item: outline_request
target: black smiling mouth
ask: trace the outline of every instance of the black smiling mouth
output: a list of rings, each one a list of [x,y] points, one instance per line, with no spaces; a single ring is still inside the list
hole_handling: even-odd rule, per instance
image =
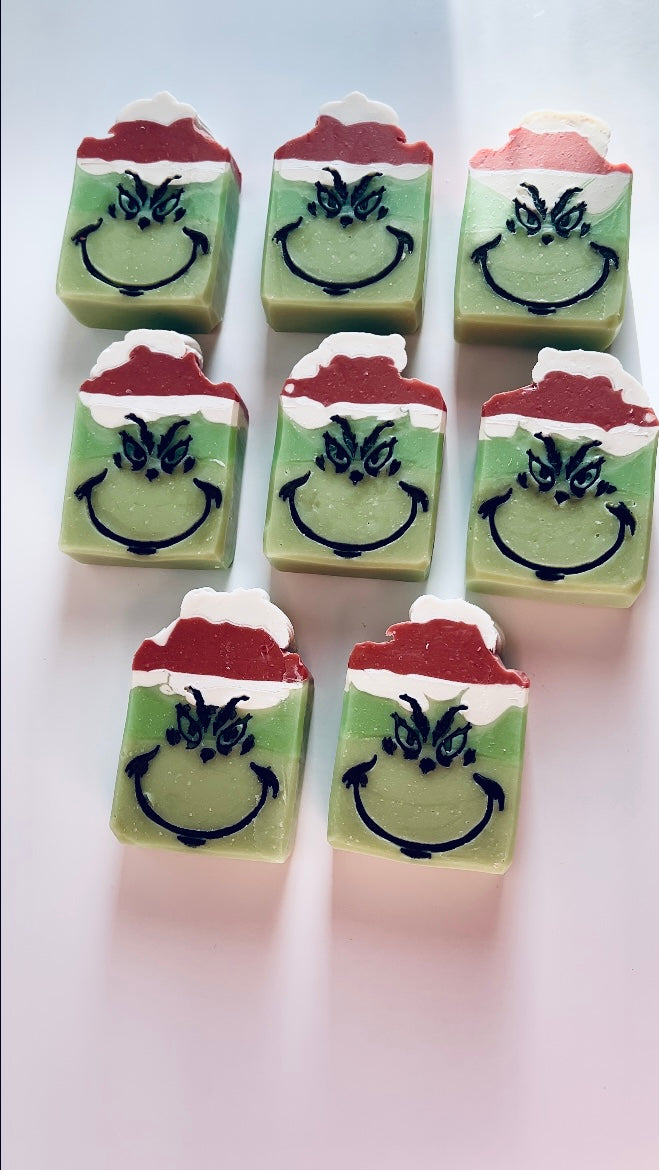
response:
[[[374,275],[353,281],[330,281],[318,278],[300,268],[291,257],[288,247],[288,237],[304,222],[301,215],[297,220],[279,229],[273,236],[273,242],[281,246],[284,262],[292,274],[311,284],[321,288],[328,295],[339,296],[378,282],[388,276],[399,264],[407,254],[413,254],[414,242],[412,236],[407,232],[387,225],[385,229],[396,240],[397,246],[395,256],[388,265]]]
[[[146,292],[153,291],[174,282],[186,274],[195,262],[199,252],[206,256],[210,249],[209,240],[204,233],[182,226],[181,231],[190,239],[192,246],[191,254],[186,263],[173,274],[159,281],[148,284],[138,284],[116,281],[101,272],[90,259],[87,246],[88,237],[98,230],[103,222],[102,216],[96,223],[83,227],[71,238],[74,245],[80,246],[84,265],[91,276],[128,296],[137,297]]]
[[[605,505],[606,509],[618,520],[618,533],[612,545],[598,557],[588,562],[572,566],[548,566],[528,559],[515,552],[502,538],[496,525],[496,513],[501,506],[508,502],[513,492],[512,486],[505,494],[493,497],[481,504],[478,510],[479,516],[488,521],[491,536],[495,545],[503,555],[515,563],[534,571],[539,580],[552,581],[560,581],[566,576],[579,574],[598,568],[614,557],[623,544],[628,529],[631,537],[637,528],[635,518],[623,502]]]
[[[517,296],[505,289],[496,282],[489,269],[488,262],[489,253],[501,243],[502,235],[498,234],[493,240],[478,247],[471,254],[471,260],[479,265],[486,283],[495,294],[515,304],[521,305],[534,315],[547,315],[555,313],[559,309],[574,305],[594,295],[605,283],[612,269],[619,269],[619,258],[617,253],[609,247],[592,242],[588,246],[602,258],[603,264],[600,275],[593,285],[569,298],[558,301],[540,301],[530,300]]]
[[[280,786],[277,776],[270,767],[256,764],[251,762],[249,766],[261,785],[261,792],[255,806],[244,817],[230,825],[211,830],[196,830],[167,821],[153,807],[143,790],[142,783],[152,761],[159,752],[161,746],[157,744],[154,749],[131,759],[125,768],[126,775],[134,782],[136,799],[141,810],[151,821],[175,835],[180,842],[189,847],[203,846],[208,840],[216,840],[236,834],[253,822],[262,810],[270,794],[274,800],[278,795]]]
[[[301,534],[314,542],[330,549],[338,556],[347,559],[355,558],[364,553],[375,551],[393,543],[404,535],[415,521],[419,510],[427,513],[429,505],[428,497],[423,490],[400,480],[399,488],[410,497],[411,502],[409,515],[402,525],[388,536],[369,543],[359,544],[331,540],[320,535],[308,526],[299,514],[295,500],[296,491],[306,484],[311,474],[310,470],[302,476],[283,485],[278,496],[288,504],[292,521]]]
[[[97,516],[94,509],[92,499],[94,489],[104,481],[107,475],[107,468],[95,476],[91,477],[77,488],[74,494],[78,500],[86,502],[88,514],[92,524],[100,535],[125,547],[129,553],[144,556],[154,554],[161,550],[183,542],[199,530],[208,518],[213,508],[219,509],[222,503],[222,493],[219,487],[194,477],[193,482],[205,497],[204,508],[199,518],[183,532],[160,540],[139,540],[131,536],[122,536],[106,526]]]
[[[384,840],[396,846],[404,856],[420,860],[430,859],[433,854],[450,852],[473,841],[485,830],[493,815],[496,805],[500,813],[504,810],[505,794],[498,782],[477,772],[472,773],[472,779],[482,790],[486,797],[486,807],[482,817],[475,825],[461,836],[444,841],[431,843],[414,841],[391,833],[372,818],[365,808],[361,791],[368,786],[368,774],[376,764],[378,758],[376,754],[369,760],[353,766],[344,773],[342,780],[348,790],[352,790],[356,810],[359,817],[369,830]]]

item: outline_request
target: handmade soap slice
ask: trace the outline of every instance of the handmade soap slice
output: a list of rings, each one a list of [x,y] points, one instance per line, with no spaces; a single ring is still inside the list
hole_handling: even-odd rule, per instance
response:
[[[405,340],[397,334],[384,337],[363,333],[339,333],[324,339],[319,348],[298,361],[281,395],[264,538],[265,555],[278,569],[420,580],[428,575],[434,543],[446,413],[443,397],[436,387],[400,375],[406,364]]]
[[[329,807],[329,842],[337,848],[449,867],[504,872],[512,860],[520,785],[529,681],[525,675],[505,668],[497,655],[501,635],[484,610],[461,600],[444,601],[426,594],[412,604],[409,621],[388,628],[388,642],[355,645],[349,660],[338,748]]]
[[[288,619],[262,589],[238,589],[226,594],[208,588],[192,590],[183,599],[180,618],[139,647],[133,662],[133,678],[110,825],[120,841],[179,850],[203,847],[203,852],[270,861],[284,861],[292,849],[311,704],[312,678],[293,647],[293,629]]]
[[[275,153],[264,249],[261,292],[267,320],[273,329],[325,332],[342,329],[413,332],[419,328],[422,316],[432,174],[432,151],[426,142],[408,143],[393,109],[354,92],[341,101],[325,104],[312,131],[281,146]]]
[[[227,568],[233,560],[247,421],[246,408],[232,384],[213,384],[202,374],[202,355],[197,341],[171,331],[135,330],[103,351],[80,391],[76,406],[60,541],[61,549],[79,561],[120,565],[152,565],[185,568]]]
[[[659,422],[643,389],[611,354],[543,349],[539,355],[531,386],[494,396],[483,407],[467,552],[467,588],[478,591],[523,595],[555,601],[622,607],[631,605],[645,582],[651,529],[654,475]]]
[[[458,341],[531,345],[551,344],[606,349],[614,339],[622,322],[626,290],[632,172],[626,164],[613,165],[605,161],[610,132],[604,122],[586,115],[542,111],[525,116],[520,126],[511,131],[508,143],[499,150],[482,149],[471,160],[460,238],[455,293],[455,336]]]
[[[122,110],[106,139],[84,138],[79,148],[57,280],[57,293],[78,320],[89,326],[120,329],[136,326],[179,328],[201,333],[211,331],[223,317],[238,211],[240,173],[230,152],[215,140],[191,106],[177,102],[169,93],[160,93],[151,99],[137,100]]]

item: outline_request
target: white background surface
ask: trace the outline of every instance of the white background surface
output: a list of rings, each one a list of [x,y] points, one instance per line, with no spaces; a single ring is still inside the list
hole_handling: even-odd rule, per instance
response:
[[[318,343],[317,335],[275,335],[265,326],[258,290],[272,151],[312,125],[319,105],[357,88],[394,106],[410,139],[426,138],[436,151],[436,175],[425,323],[409,348],[408,373],[440,385],[450,409],[436,552],[428,589],[446,597],[462,593],[466,526],[480,405],[487,396],[528,382],[533,353],[453,345],[452,281],[468,157],[480,146],[499,146],[525,111],[548,106],[590,110],[612,124],[611,158],[635,167],[630,299],[624,329],[612,350],[657,400],[657,12],[654,0],[602,3],[596,0],[308,3],[63,3],[7,4],[5,19],[5,343],[4,347],[5,597],[5,1140],[8,1170],[185,1170],[189,1167],[392,1170],[417,1165],[478,1170],[646,1170],[657,1165],[657,845],[658,823],[656,661],[659,652],[657,542],[645,593],[631,611],[583,610],[492,598],[484,602],[507,633],[506,664],[526,670],[533,680],[516,861],[505,879],[333,854],[324,841],[327,803],[346,659],[356,640],[382,639],[387,624],[405,619],[418,586],[271,573],[260,546],[278,393],[295,360]],[[252,411],[236,557],[230,573],[94,568],[68,561],[56,548],[75,394],[101,349],[120,335],[79,326],[54,296],[54,281],[77,144],[85,134],[103,135],[124,103],[166,87],[192,105],[240,162],[244,185],[226,318],[218,335],[201,339],[209,377],[234,381]],[[285,868],[120,847],[107,827],[134,649],[177,615],[182,593],[197,585],[263,585],[289,614],[317,687],[297,845]]]

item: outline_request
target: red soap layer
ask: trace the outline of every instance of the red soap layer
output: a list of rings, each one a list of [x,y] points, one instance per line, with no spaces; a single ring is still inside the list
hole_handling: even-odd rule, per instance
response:
[[[425,142],[408,143],[405,134],[399,127],[375,122],[366,122],[347,125],[330,116],[321,115],[311,131],[282,145],[275,152],[275,159],[293,158],[302,160],[327,161],[339,160],[356,164],[387,163],[398,165],[405,163],[432,164],[433,154],[431,147]]]
[[[247,415],[246,407],[234,386],[228,383],[213,384],[204,375],[194,354],[189,351],[184,357],[178,358],[168,354],[153,351],[147,346],[141,345],[133,349],[127,362],[120,366],[103,372],[97,377],[88,379],[81,385],[81,391],[90,394],[124,395],[128,394],[161,397],[172,395],[204,395],[230,399],[241,404]]]
[[[136,652],[133,662],[133,670],[148,671],[163,668],[175,672],[231,678],[243,681],[260,680],[290,683],[309,679],[309,672],[297,654],[283,651],[265,630],[233,625],[227,622],[213,623],[199,617],[178,620],[170,634],[164,647],[150,639],[145,640]]]
[[[573,131],[557,133],[536,133],[524,127],[518,127],[510,131],[509,143],[499,149],[481,149],[470,160],[470,167],[491,170],[507,169],[518,170],[534,168],[571,171],[578,173],[607,174],[615,171],[631,173],[631,168],[626,164],[611,164],[581,135]]]
[[[483,405],[482,416],[487,417],[502,414],[515,414],[526,417],[578,423],[589,423],[607,430],[628,424],[640,426],[658,426],[659,420],[650,407],[625,402],[620,391],[615,389],[610,380],[603,375],[590,378],[561,371],[550,371],[538,386],[532,385],[493,396]]]
[[[446,409],[442,395],[438,388],[420,381],[402,377],[391,359],[385,356],[367,357],[349,357],[345,355],[336,355],[328,366],[321,367],[314,377],[286,382],[294,389],[284,392],[283,397],[308,397],[326,406],[336,402],[407,404],[411,403],[428,405],[441,410]]]
[[[230,162],[239,183],[241,179],[240,172],[229,150],[221,145],[194,118],[182,118],[166,126],[159,123],[143,120],[116,123],[110,130],[107,138],[85,137],[78,148],[77,157],[81,159],[98,158],[109,162],[129,160],[137,164],[171,160],[174,169],[177,163],[217,161]]]
[[[507,669],[496,654],[488,649],[477,626],[471,624],[442,619],[436,619],[425,623],[406,622],[394,625],[387,630],[387,635],[391,640],[385,643],[366,642],[355,646],[349,659],[348,668],[357,670],[372,669],[388,670],[401,675],[417,674],[440,679],[476,684],[514,684],[525,688],[529,686],[529,679],[523,673]]]

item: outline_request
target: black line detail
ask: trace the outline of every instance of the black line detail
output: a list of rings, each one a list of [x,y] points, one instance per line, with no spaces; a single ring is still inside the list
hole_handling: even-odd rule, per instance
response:
[[[127,296],[136,297],[174,282],[186,274],[195,262],[199,252],[206,256],[210,250],[210,244],[208,238],[204,233],[182,226],[181,231],[191,240],[192,248],[190,256],[186,263],[172,275],[161,280],[150,284],[132,284],[116,281],[105,275],[94,265],[89,256],[87,245],[88,237],[98,230],[103,222],[102,216],[95,224],[91,224],[82,228],[71,237],[73,245],[80,246],[84,265],[90,275]]]
[[[374,284],[385,278],[396,268],[406,255],[414,252],[414,239],[407,231],[387,225],[385,230],[393,236],[397,243],[396,252],[391,262],[376,274],[356,281],[329,281],[317,278],[306,272],[295,263],[290,254],[288,247],[288,237],[304,222],[301,215],[297,220],[277,230],[272,238],[274,243],[281,246],[283,260],[292,274],[309,283],[319,287],[328,295],[337,296],[346,294],[354,290]]]
[[[479,265],[486,283],[495,294],[510,302],[521,305],[534,315],[547,315],[555,313],[559,309],[568,307],[589,298],[602,288],[609,276],[611,268],[619,269],[619,258],[617,253],[609,247],[592,242],[588,245],[603,259],[602,271],[596,282],[588,288],[570,298],[559,301],[534,301],[519,297],[505,289],[497,283],[489,271],[488,254],[501,243],[502,235],[498,234],[493,240],[478,247],[471,253],[471,260]]]
[[[131,536],[123,536],[109,528],[99,519],[94,510],[92,499],[94,489],[103,482],[107,474],[107,467],[100,474],[91,477],[75,490],[75,497],[81,501],[85,501],[90,521],[99,534],[107,539],[124,546],[129,553],[144,556],[154,554],[161,550],[183,542],[199,530],[208,518],[214,507],[220,509],[222,502],[222,493],[220,487],[194,477],[192,481],[203,494],[205,498],[204,508],[199,518],[183,532],[160,540],[138,540]]]

